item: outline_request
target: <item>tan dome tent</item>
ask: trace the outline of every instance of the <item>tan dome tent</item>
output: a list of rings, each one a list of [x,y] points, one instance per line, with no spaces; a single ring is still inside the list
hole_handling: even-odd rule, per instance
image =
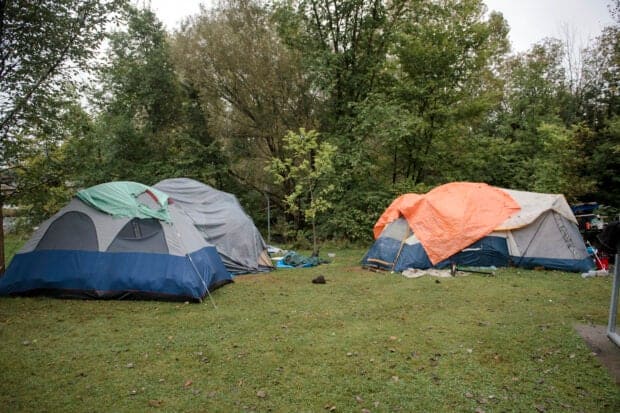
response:
[[[251,218],[247,215],[234,195],[213,188],[198,181],[187,178],[174,178],[164,180],[158,183],[154,187],[167,194],[175,201],[175,205],[181,208],[189,217],[207,242],[216,246],[218,252],[228,271],[233,274],[254,273],[269,271],[274,269],[267,251],[267,246]]]
[[[464,266],[514,266],[526,268],[542,267],[555,270],[579,272],[585,272],[595,267],[578,229],[576,219],[562,194],[545,194],[496,188],[483,183],[454,182],[440,186],[425,194],[405,194],[395,199],[378,220],[374,228],[375,242],[362,260],[363,266],[398,271],[403,271],[409,268],[420,269],[449,267],[453,264]]]

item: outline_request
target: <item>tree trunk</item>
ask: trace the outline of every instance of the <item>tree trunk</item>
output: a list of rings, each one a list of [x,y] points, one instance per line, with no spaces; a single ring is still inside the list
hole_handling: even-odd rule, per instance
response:
[[[312,223],[313,239],[313,254],[311,255],[318,257],[319,251],[318,253],[317,245],[316,226],[316,219],[313,219]]]

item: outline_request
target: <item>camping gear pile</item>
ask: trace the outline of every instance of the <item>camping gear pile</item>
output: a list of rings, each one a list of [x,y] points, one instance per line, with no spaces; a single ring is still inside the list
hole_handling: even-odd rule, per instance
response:
[[[455,264],[460,266],[483,267],[489,266],[502,267],[512,265],[524,268],[540,268],[576,272],[586,272],[595,267],[579,232],[574,214],[562,195],[536,193],[503,189],[480,183],[456,182],[440,186],[425,194],[405,194],[394,200],[378,220],[374,228],[376,241],[362,260],[362,266],[401,272],[409,268],[444,268]]]

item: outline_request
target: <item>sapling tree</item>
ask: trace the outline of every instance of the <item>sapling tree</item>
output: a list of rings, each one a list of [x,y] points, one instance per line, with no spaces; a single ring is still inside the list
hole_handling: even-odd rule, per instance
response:
[[[327,142],[319,142],[319,132],[313,130],[307,131],[301,127],[298,132],[289,131],[283,139],[285,156],[281,158],[272,158],[267,168],[274,178],[276,184],[285,189],[290,188],[286,193],[284,201],[288,212],[303,219],[304,223],[311,225],[313,237],[313,255],[318,255],[316,221],[318,215],[329,210],[332,206],[328,198],[329,193],[334,190],[334,185],[330,182],[334,172],[334,159],[337,147]]]

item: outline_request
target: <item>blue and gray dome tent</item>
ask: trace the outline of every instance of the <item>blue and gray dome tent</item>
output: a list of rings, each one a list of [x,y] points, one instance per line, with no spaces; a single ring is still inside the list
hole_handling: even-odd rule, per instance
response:
[[[201,301],[208,292],[233,281],[213,246],[208,244],[194,227],[189,218],[173,204],[169,203],[167,195],[153,188],[134,182],[111,182],[83,190],[55,215],[40,225],[30,239],[13,258],[4,276],[0,278],[0,295],[48,295],[76,298],[130,299],[159,299]]]

